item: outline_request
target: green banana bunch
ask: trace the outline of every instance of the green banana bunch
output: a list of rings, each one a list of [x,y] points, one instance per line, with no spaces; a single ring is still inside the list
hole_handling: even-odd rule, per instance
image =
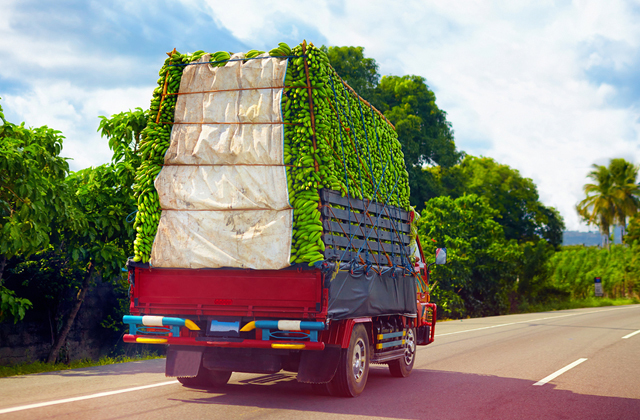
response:
[[[287,171],[290,202],[294,210],[294,230],[290,263],[312,263],[323,259],[324,243],[322,239],[323,226],[320,218],[318,188],[328,188],[359,199],[367,198],[405,208],[409,206],[408,178],[400,146],[395,131],[386,120],[346,86],[331,66],[326,54],[311,44],[303,50],[301,44],[291,49],[287,72],[282,107],[284,121],[293,125],[285,125],[285,164],[289,165]],[[311,105],[309,99],[310,90],[315,124],[311,125]],[[270,55],[277,56],[282,52],[277,48],[270,51]]]
[[[252,58],[256,57],[264,53],[264,51],[254,50],[250,50],[245,54],[245,58],[249,59]]]
[[[134,261],[148,262],[160,219],[161,211],[158,195],[154,185],[154,180],[162,168],[164,161],[164,156],[169,147],[172,125],[177,99],[177,95],[162,96],[166,89],[166,94],[173,94],[179,91],[184,64],[197,60],[204,55],[204,51],[198,51],[189,55],[183,55],[174,51],[165,62],[159,74],[158,86],[154,91],[150,106],[150,115],[145,128],[142,132],[138,152],[141,157],[141,164],[136,173],[133,189],[137,201],[138,211],[134,224],[136,232],[136,238],[134,242]]]
[[[286,166],[289,201],[294,211],[291,263],[313,263],[324,259],[325,247],[319,189],[324,188],[338,191],[353,198],[373,200],[403,208],[409,209],[409,188],[403,153],[394,128],[376,111],[345,85],[332,67],[326,54],[312,44],[290,48],[285,42],[268,52],[270,56],[288,60],[281,110],[285,124],[284,141],[284,162]],[[160,71],[160,77],[151,102],[151,115],[142,136],[139,151],[143,161],[136,175],[134,190],[138,205],[138,214],[134,225],[137,235],[134,245],[136,261],[148,262],[160,217],[161,211],[153,182],[161,168],[169,142],[177,95],[161,96],[166,88],[166,93],[178,93],[184,65],[205,56],[204,50],[190,54],[173,53]],[[210,63],[214,66],[224,66],[233,55],[225,50],[211,54]],[[259,56],[264,51],[250,50],[244,56],[249,59]]]
[[[289,46],[285,43],[281,42],[278,47],[274,48],[273,49],[269,51],[270,56],[288,56],[291,54],[291,50]]]
[[[214,66],[221,67],[225,65],[231,57],[232,53],[231,53],[224,51],[219,51],[217,52],[212,54],[210,60],[212,64],[210,65]]]

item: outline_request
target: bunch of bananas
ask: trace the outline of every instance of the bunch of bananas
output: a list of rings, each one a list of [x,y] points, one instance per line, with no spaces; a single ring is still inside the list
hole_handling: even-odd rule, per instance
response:
[[[409,205],[408,175],[405,168],[401,147],[394,129],[383,117],[346,86],[330,65],[327,55],[312,44],[307,45],[303,43],[290,50],[282,107],[285,129],[284,157],[287,170],[290,202],[294,209],[294,227],[291,263],[312,263],[324,259],[323,253],[325,246],[322,236],[322,227],[318,189],[323,188],[335,190],[355,198],[384,202],[407,209]],[[279,48],[269,52],[273,56],[279,56],[283,49]]]
[[[210,61],[212,66],[216,66],[219,67],[225,66],[232,54],[228,52],[224,51],[218,51],[218,52],[211,54],[211,56]],[[199,56],[196,60],[200,58]]]
[[[254,50],[250,50],[245,54],[245,58],[248,59],[256,57],[264,53],[264,51]]]
[[[133,226],[137,233],[134,243],[134,261],[148,262],[161,214],[159,198],[154,186],[154,181],[161,169],[164,162],[164,156],[169,147],[172,125],[177,97],[184,66],[180,65],[200,58],[205,52],[198,51],[191,55],[182,55],[174,50],[164,64],[159,73],[158,86],[154,91],[150,107],[150,115],[145,128],[142,132],[138,152],[141,157],[141,164],[137,171],[134,183],[134,194],[138,204],[138,212]]]
[[[268,52],[270,56],[279,57],[285,57],[291,55],[291,49],[286,43],[282,42],[278,44],[278,47],[274,48]]]
[[[409,194],[408,177],[400,144],[394,129],[384,118],[345,84],[331,66],[327,54],[311,44],[303,43],[291,48],[284,42],[268,52],[270,56],[288,60],[281,110],[285,124],[284,145],[284,162],[286,166],[289,198],[294,211],[291,263],[313,263],[324,259],[325,248],[321,218],[319,189],[324,188],[340,191],[343,196],[385,202],[405,209],[409,209]],[[134,245],[136,261],[148,262],[160,217],[161,211],[153,182],[161,168],[168,148],[176,101],[184,65],[200,59],[206,52],[198,50],[192,54],[180,54],[174,50],[162,68],[151,104],[151,116],[143,133],[139,151],[143,162],[138,171],[134,188],[138,204],[138,215],[134,225],[137,235]],[[212,66],[224,66],[232,56],[231,52],[219,51],[211,55],[210,61]],[[265,52],[251,49],[245,54],[244,59],[254,58]]]

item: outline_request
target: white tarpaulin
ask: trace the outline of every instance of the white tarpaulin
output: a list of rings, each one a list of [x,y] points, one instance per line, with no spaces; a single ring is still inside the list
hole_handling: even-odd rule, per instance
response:
[[[152,249],[150,264],[155,267],[202,268],[234,267],[260,269],[279,269],[289,266],[292,230],[292,210],[288,200],[286,173],[283,163],[283,128],[281,114],[281,100],[286,70],[286,60],[275,58],[230,61],[223,67],[213,67],[208,64],[186,65],[181,81],[170,147],[165,156],[165,165],[155,182],[163,211]],[[204,55],[199,62],[207,63],[210,55]],[[232,59],[244,58],[242,54],[235,54]]]

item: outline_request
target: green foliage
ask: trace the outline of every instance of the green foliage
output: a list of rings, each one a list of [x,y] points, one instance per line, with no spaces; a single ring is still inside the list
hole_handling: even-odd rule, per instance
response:
[[[540,202],[536,186],[531,179],[522,177],[518,171],[489,158],[481,157],[479,158],[467,155],[461,164],[448,169],[444,168],[433,169],[429,170],[440,182],[444,194],[456,197],[466,194],[475,194],[484,198],[493,209],[498,210],[493,219],[502,225],[506,239],[515,239],[522,243],[529,241],[535,242],[541,237],[545,239],[555,247],[559,247],[562,241],[562,232],[564,228],[564,223],[559,213],[553,208],[546,207]]]
[[[102,165],[95,168],[89,168],[70,174],[65,181],[70,188],[75,192],[75,205],[81,210],[85,220],[85,226],[82,230],[68,231],[65,236],[69,238],[64,245],[70,254],[73,260],[94,264],[97,272],[107,279],[117,277],[128,255],[132,253],[131,243],[134,237],[133,227],[131,223],[126,222],[127,215],[136,207],[132,196],[130,187],[123,185],[113,165]]]
[[[432,297],[442,311],[444,316],[451,317],[483,316],[504,313],[509,311],[509,293],[515,289],[517,262],[521,257],[522,253],[516,242],[505,240],[503,229],[494,219],[497,213],[483,200],[475,195],[468,195],[454,199],[447,197],[438,197],[427,202],[418,223],[420,239],[426,255],[434,255],[436,247],[446,247],[448,252],[448,261],[446,265],[434,266],[430,282],[432,286]]]
[[[4,320],[9,315],[13,316],[14,320],[14,323],[16,323],[24,318],[27,309],[32,308],[32,302],[28,299],[17,297],[14,291],[0,285],[0,321]]]
[[[70,259],[63,250],[50,244],[42,250],[29,256],[17,256],[10,263],[7,270],[8,275],[7,282],[13,289],[28,297],[32,301],[39,312],[51,314],[55,317],[61,311],[61,307],[66,308],[75,298],[82,284],[84,271],[82,265]]]
[[[423,208],[425,202],[431,198],[440,195],[440,188],[432,173],[423,170],[424,165],[438,165],[449,167],[459,162],[463,154],[456,150],[451,125],[446,119],[446,113],[437,107],[435,95],[429,88],[423,77],[413,75],[401,76],[385,76],[381,78],[377,72],[378,64],[372,59],[363,57],[363,47],[323,47],[330,59],[331,65],[343,79],[373,105],[381,111],[394,125],[402,146],[406,166],[409,176],[409,182],[411,193],[411,205],[419,210]]]
[[[64,214],[58,217],[56,241],[31,256],[22,255],[16,260],[13,268],[9,270],[10,276],[19,278],[22,286],[28,287],[42,299],[51,302],[47,305],[54,313],[67,295],[73,300],[82,286],[85,276],[89,274],[90,267],[106,281],[117,280],[121,275],[121,269],[131,249],[133,234],[132,225],[125,220],[133,205],[133,201],[127,190],[120,185],[111,165],[103,165],[96,168],[89,168],[70,174],[65,181],[68,188],[74,192],[72,204],[77,210],[77,214],[82,218],[82,229],[74,229],[64,223]],[[69,290],[75,291],[69,294]]]
[[[377,91],[382,105],[382,110],[389,119],[396,125],[396,129],[400,138],[406,138],[403,151],[408,164],[413,165],[438,164],[447,168],[459,162],[460,154],[456,152],[451,125],[446,119],[446,113],[437,107],[435,95],[428,87],[423,77],[412,75],[404,76],[383,76]]]
[[[108,356],[104,356],[97,360],[85,359],[73,361],[69,363],[58,363],[52,364],[39,361],[31,363],[23,363],[6,366],[0,366],[0,378],[6,377],[39,373],[83,368],[87,367],[100,366],[146,360],[164,357],[153,353],[142,353],[141,355],[132,357],[121,355],[113,357]]]
[[[594,277],[601,277],[603,288],[606,296],[614,298],[640,296],[640,245],[629,246],[621,245],[611,245],[609,251],[605,248],[577,246],[565,247],[549,259],[549,267],[551,283],[556,287],[570,294],[572,298],[585,298],[594,296]]]
[[[28,128],[23,124],[17,125],[7,122],[0,106],[0,157],[0,226],[0,297],[2,301],[0,308],[0,321],[8,316],[13,316],[15,322],[23,318],[26,310],[32,306],[31,301],[16,296],[14,292],[3,286],[5,268],[9,260],[16,255],[31,255],[47,245],[50,241],[50,235],[56,231],[52,227],[57,214],[65,214],[69,218],[68,224],[79,227],[74,209],[68,205],[70,194],[64,183],[64,179],[69,170],[67,160],[59,156],[61,151],[63,138],[59,132],[45,126],[37,128]]]
[[[623,298],[613,299],[604,297],[600,298],[591,297],[589,298],[568,300],[570,299],[557,299],[541,303],[534,303],[532,304],[525,302],[518,307],[518,312],[522,313],[543,312],[562,310],[594,307],[617,306],[635,304],[640,304],[640,299],[636,298]]]
[[[375,95],[374,90],[378,85],[380,77],[378,73],[378,64],[374,59],[364,57],[364,47],[328,47],[323,46],[319,49],[325,52],[329,59],[331,65],[344,81],[364,98],[370,101]]]
[[[640,186],[636,182],[639,169],[639,165],[634,165],[621,158],[616,158],[610,160],[609,169],[613,182],[613,192],[615,200],[615,212],[614,221],[620,226],[625,227],[627,218],[636,214],[640,208]]]
[[[15,288],[1,287],[2,303],[0,316],[13,315],[16,320],[23,317],[26,309],[32,306],[30,299],[16,298],[15,291],[19,289],[26,293],[53,318],[55,342],[48,359],[54,361],[71,328],[88,289],[98,276],[104,281],[117,281],[122,279],[121,269],[132,249],[134,234],[132,223],[125,221],[135,208],[131,185],[140,162],[137,151],[141,131],[146,125],[147,112],[138,109],[102,119],[99,130],[109,138],[109,145],[114,152],[112,163],[69,173],[66,159],[59,157],[63,138],[59,132],[46,128],[28,129],[8,123],[2,118],[0,152],[9,158],[0,162],[0,227],[4,231],[0,245],[0,276],[8,266],[6,282]]]
[[[67,160],[59,156],[62,146],[63,137],[60,132],[47,127],[27,128],[24,124],[16,125],[6,121],[0,106],[0,118],[3,124],[0,128],[0,200],[0,257],[9,258],[18,254],[32,254],[48,243],[51,230],[50,224],[57,214],[68,212],[66,202],[69,193],[64,187],[63,181],[69,170]]]
[[[628,244],[632,244],[636,242],[640,243],[640,213],[636,213],[630,220],[627,230],[626,234],[623,239],[624,239],[624,243]]]
[[[451,125],[446,119],[446,113],[437,107],[435,95],[429,88],[421,76],[383,76],[376,92],[380,108],[387,118],[394,124],[401,143],[408,172],[411,191],[411,204],[418,209],[422,209],[426,200],[439,195],[439,188],[431,173],[423,170],[425,165],[439,165],[443,167],[450,167],[459,162],[462,154],[456,150]]]
[[[594,169],[587,175],[595,182],[584,185],[584,190],[587,197],[579,203],[576,207],[577,212],[588,225],[594,224],[598,226],[602,234],[608,239],[610,235],[610,226],[612,225],[615,214],[615,200],[613,188],[613,179],[610,172],[607,167],[593,164]]]
[[[596,164],[592,165],[594,169],[587,175],[593,182],[585,185],[584,190],[586,197],[576,207],[578,214],[589,224],[597,225],[606,240],[610,240],[610,228],[614,223],[625,228],[627,218],[636,214],[640,206],[640,186],[636,183],[639,167],[619,158],[611,160],[608,167]]]
[[[100,122],[98,130],[102,137],[107,137],[109,146],[113,152],[112,163],[114,166],[115,175],[119,180],[123,186],[131,186],[134,181],[135,174],[141,162],[139,150],[141,139],[141,133],[146,128],[149,115],[149,110],[145,111],[137,107],[134,111],[128,111],[113,115],[109,118],[100,115]]]

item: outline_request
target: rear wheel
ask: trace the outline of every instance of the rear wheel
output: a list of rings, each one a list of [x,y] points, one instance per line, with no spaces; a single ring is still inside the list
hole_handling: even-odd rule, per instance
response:
[[[357,397],[364,389],[367,381],[369,370],[369,339],[365,328],[362,324],[358,324],[353,327],[350,343],[348,349],[343,349],[337,371],[328,388],[332,395],[348,397]]]
[[[213,388],[222,386],[226,384],[230,378],[232,372],[230,371],[209,370],[201,366],[196,377],[187,377],[177,378],[180,383],[186,387]]]
[[[405,377],[409,376],[415,363],[416,345],[416,336],[414,328],[408,328],[405,340],[405,351],[403,357],[392,361],[388,363],[389,369],[392,376],[397,377]]]

